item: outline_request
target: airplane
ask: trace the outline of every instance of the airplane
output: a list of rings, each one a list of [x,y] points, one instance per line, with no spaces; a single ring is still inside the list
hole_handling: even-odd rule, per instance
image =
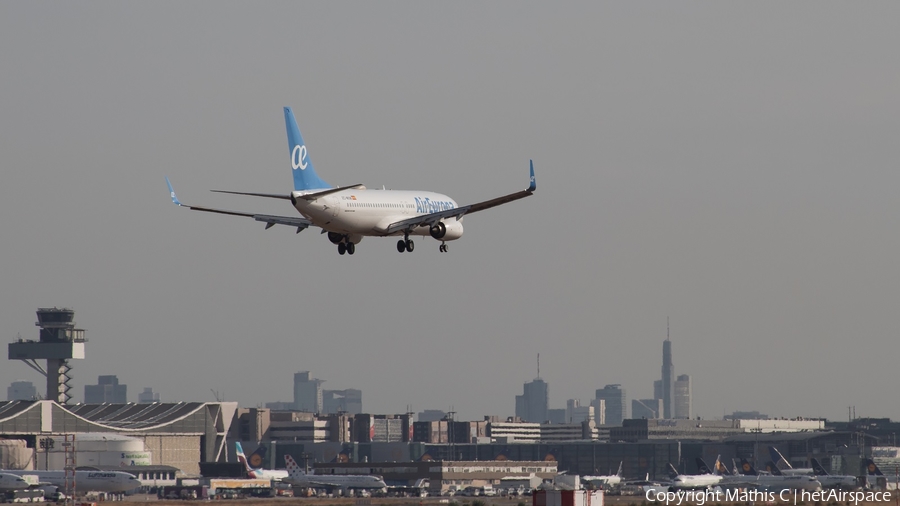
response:
[[[110,471],[76,470],[74,474],[77,491],[82,492],[90,491],[97,492],[125,492],[139,488],[143,485],[135,476],[129,473],[118,471]],[[66,484],[66,471],[62,470],[31,471],[13,470],[4,470],[3,473],[15,475],[21,477],[28,475],[36,476],[39,482],[53,485],[64,491]]]
[[[814,475],[816,474],[812,468],[794,468],[782,454],[773,446],[769,446],[768,449],[775,467],[780,470],[783,475]]]
[[[288,477],[288,470],[268,470],[261,467],[253,468],[250,466],[250,462],[244,454],[241,443],[235,441],[236,454],[238,461],[244,464],[248,477],[256,479],[268,479],[278,481],[282,481]],[[264,447],[260,446],[251,456],[252,459],[264,452]],[[263,449],[262,453],[259,449]]]
[[[723,476],[715,473],[706,473],[695,475],[688,475],[680,474],[670,462],[668,465],[670,480],[669,491],[684,490],[692,490],[711,489],[720,485],[724,478]],[[702,459],[698,457],[696,460],[699,469],[703,470],[704,468],[708,471],[708,467]]]
[[[305,473],[291,456],[286,454],[285,461],[288,473],[288,477],[282,480],[283,482],[298,486],[309,488],[340,488],[341,490],[358,489],[385,489],[387,486],[381,477],[373,475],[323,475],[309,474]]]
[[[532,195],[536,188],[533,161],[530,162],[530,185],[524,190],[488,200],[461,206],[447,195],[426,191],[370,190],[361,184],[333,187],[318,176],[309,157],[309,153],[290,107],[285,107],[284,111],[294,188],[290,194],[278,194],[214,190],[214,192],[289,200],[301,216],[279,216],[249,213],[182,204],[177,198],[170,182],[166,180],[173,203],[193,210],[249,217],[266,224],[266,230],[277,224],[295,227],[298,233],[311,226],[318,227],[338,249],[338,253],[353,255],[357,244],[366,236],[403,236],[397,243],[398,252],[413,252],[414,243],[409,236],[429,236],[441,242],[439,252],[448,252],[447,241],[459,239],[463,234],[463,216],[521,199]]]
[[[811,458],[810,461],[817,478],[825,488],[851,490],[858,488],[857,478],[855,476],[843,475],[832,475],[828,473],[816,458]]]
[[[867,459],[863,462],[866,468],[866,483],[869,489],[875,489],[886,490],[888,486],[887,478],[872,459]]]
[[[768,447],[771,456],[775,462],[769,462],[770,472],[775,475],[795,476],[799,475],[808,476],[816,476],[823,488],[852,490],[858,487],[856,476],[850,476],[830,475],[820,464],[816,458],[810,458],[811,468],[793,468],[787,460],[774,446]]]
[[[7,491],[28,489],[31,485],[20,476],[4,472],[0,472],[0,491]]]
[[[582,476],[581,480],[584,483],[588,483],[595,487],[601,486],[605,488],[616,486],[622,483],[622,478],[623,462],[620,461],[617,473],[613,475],[587,476]]]
[[[814,476],[800,475],[775,475],[759,473],[747,460],[742,458],[740,464],[741,475],[733,476],[728,479],[729,484],[739,483],[743,485],[750,485],[759,488],[781,490],[789,489],[794,490],[805,490],[816,491],[822,489],[822,485]]]

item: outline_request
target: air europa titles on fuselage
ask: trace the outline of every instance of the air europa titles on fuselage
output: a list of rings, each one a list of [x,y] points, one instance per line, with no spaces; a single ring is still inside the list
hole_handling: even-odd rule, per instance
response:
[[[444,201],[435,201],[428,198],[423,198],[415,197],[416,209],[416,213],[433,213],[453,209],[457,206],[452,202]]]

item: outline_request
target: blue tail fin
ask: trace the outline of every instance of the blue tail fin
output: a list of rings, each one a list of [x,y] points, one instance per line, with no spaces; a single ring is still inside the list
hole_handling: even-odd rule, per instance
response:
[[[697,465],[699,474],[713,474],[712,470],[709,467],[701,457],[695,457],[695,461]]]
[[[291,163],[293,173],[294,189],[299,191],[302,190],[321,190],[333,188],[333,187],[321,179],[316,173],[309,157],[307,148],[301,135],[292,111],[290,107],[285,107],[284,111]]]
[[[815,475],[820,476],[825,476],[829,475],[829,474],[820,463],[816,458],[811,458],[810,461],[811,466]]]
[[[866,459],[865,464],[868,475],[872,475],[883,476],[882,472],[874,462],[872,459]]]
[[[746,459],[742,458],[740,461],[741,470],[741,474],[755,476],[759,474],[755,469]]]

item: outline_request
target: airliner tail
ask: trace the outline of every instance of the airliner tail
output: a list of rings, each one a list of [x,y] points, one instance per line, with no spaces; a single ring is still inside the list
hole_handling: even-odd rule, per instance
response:
[[[286,126],[294,185],[294,189],[297,191],[329,189],[333,187],[321,179],[316,173],[292,111],[291,107],[284,107],[285,122]]]

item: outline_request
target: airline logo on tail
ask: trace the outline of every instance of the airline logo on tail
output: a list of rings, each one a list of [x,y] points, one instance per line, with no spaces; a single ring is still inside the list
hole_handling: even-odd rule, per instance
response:
[[[247,473],[250,478],[257,478],[253,470],[250,466],[243,451],[242,446],[240,442],[235,443],[236,454],[238,461],[243,464]]]
[[[296,169],[305,170],[307,167],[307,160],[308,154],[307,149],[305,145],[295,145],[292,151],[292,166],[293,170],[298,170]]]
[[[286,469],[287,469],[289,476],[293,477],[306,475],[294,459],[290,455],[286,454],[284,458],[285,458]]]

